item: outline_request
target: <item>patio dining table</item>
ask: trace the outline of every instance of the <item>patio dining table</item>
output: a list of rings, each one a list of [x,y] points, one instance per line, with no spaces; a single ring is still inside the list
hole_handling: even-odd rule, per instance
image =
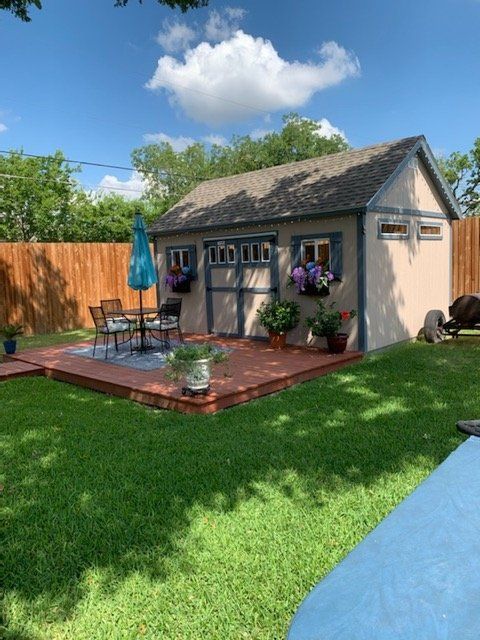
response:
[[[134,317],[139,319],[137,331],[140,333],[140,346],[137,348],[140,353],[145,353],[149,348],[153,348],[153,346],[149,345],[146,336],[145,316],[157,315],[160,311],[160,307],[143,307],[141,308],[132,308],[120,309],[108,314],[109,315],[114,316],[123,315],[127,317]],[[163,343],[164,347],[168,348],[170,343],[166,340],[159,339],[158,342]]]

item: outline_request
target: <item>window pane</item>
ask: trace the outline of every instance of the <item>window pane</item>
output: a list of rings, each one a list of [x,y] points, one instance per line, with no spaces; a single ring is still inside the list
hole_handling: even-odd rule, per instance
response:
[[[210,264],[216,264],[217,262],[217,255],[216,246],[210,246],[209,249],[209,260]]]
[[[408,235],[408,225],[405,223],[381,223],[381,233],[388,235]]]
[[[172,250],[171,254],[172,260],[172,266],[177,265],[177,266],[181,266],[181,255],[179,250]]]
[[[252,262],[257,262],[260,260],[259,249],[259,244],[257,243],[252,243],[251,248],[251,258]]]
[[[442,232],[442,228],[440,226],[432,225],[422,225],[424,224],[420,225],[420,234],[423,235],[429,235],[440,236]]]
[[[262,254],[261,258],[263,262],[268,262],[270,259],[270,242],[262,242]]]
[[[225,263],[226,261],[226,256],[225,245],[223,244],[219,244],[218,247],[218,263]]]
[[[330,244],[329,240],[322,240],[317,241],[317,260],[323,265],[328,265],[330,261]]]
[[[189,251],[185,249],[184,248],[181,252],[181,261],[182,259],[181,265],[182,267],[189,266]]]
[[[242,244],[242,262],[247,264],[250,260],[250,248],[249,244]]]
[[[230,263],[235,263],[235,245],[229,244],[227,247],[227,261]]]
[[[315,251],[315,242],[313,241],[303,242],[303,260],[307,262],[315,261],[316,260]]]

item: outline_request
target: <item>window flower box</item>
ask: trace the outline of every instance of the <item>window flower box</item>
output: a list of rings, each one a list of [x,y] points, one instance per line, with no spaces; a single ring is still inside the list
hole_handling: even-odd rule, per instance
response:
[[[335,278],[334,274],[327,268],[318,261],[317,262],[309,261],[311,262],[301,263],[299,266],[295,267],[289,276],[288,284],[295,287],[296,292],[301,295],[318,296],[328,296],[330,292],[329,288],[330,284]]]

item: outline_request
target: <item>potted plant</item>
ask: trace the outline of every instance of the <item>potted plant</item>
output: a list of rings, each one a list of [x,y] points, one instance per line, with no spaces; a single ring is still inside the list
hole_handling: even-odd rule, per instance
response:
[[[277,349],[285,348],[286,343],[286,333],[298,325],[300,314],[300,308],[297,302],[285,300],[281,302],[273,299],[270,303],[262,303],[257,310],[257,314],[261,325],[268,331],[270,347]]]
[[[299,266],[295,267],[289,275],[288,285],[295,287],[296,292],[300,294],[323,296],[329,295],[329,285],[335,278],[334,274],[323,264],[319,261],[311,261],[307,262],[302,262]]]
[[[317,336],[326,337],[329,351],[332,353],[343,353],[346,348],[348,338],[348,334],[339,332],[343,322],[355,317],[357,314],[355,310],[345,311],[339,311],[334,308],[335,303],[331,303],[327,308],[322,299],[316,302],[317,307],[315,315],[306,318],[306,325],[310,328],[312,335]]]
[[[171,266],[165,278],[165,282],[166,286],[169,286],[172,292],[181,293],[186,293],[190,292],[191,271],[189,266],[180,267],[180,266],[176,264]]]
[[[168,367],[167,377],[174,381],[185,380],[186,385],[182,389],[183,394],[195,395],[201,393],[206,394],[210,388],[211,370],[212,364],[217,364],[228,361],[229,355],[226,351],[221,350],[208,343],[198,344],[180,345],[176,347],[167,355],[166,359]]]
[[[5,339],[3,343],[6,355],[13,355],[16,351],[16,347],[17,341],[14,339],[18,336],[23,334],[23,325],[8,324],[1,327],[0,333]]]

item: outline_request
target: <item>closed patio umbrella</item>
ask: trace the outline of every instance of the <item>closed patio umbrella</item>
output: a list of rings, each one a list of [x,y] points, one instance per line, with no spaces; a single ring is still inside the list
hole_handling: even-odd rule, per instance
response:
[[[133,289],[139,291],[140,299],[140,311],[143,310],[142,292],[148,289],[158,281],[156,272],[151,253],[145,225],[144,221],[140,213],[136,213],[133,228],[133,241],[128,278],[128,285]],[[143,316],[141,313],[141,349],[144,350],[144,325]]]

